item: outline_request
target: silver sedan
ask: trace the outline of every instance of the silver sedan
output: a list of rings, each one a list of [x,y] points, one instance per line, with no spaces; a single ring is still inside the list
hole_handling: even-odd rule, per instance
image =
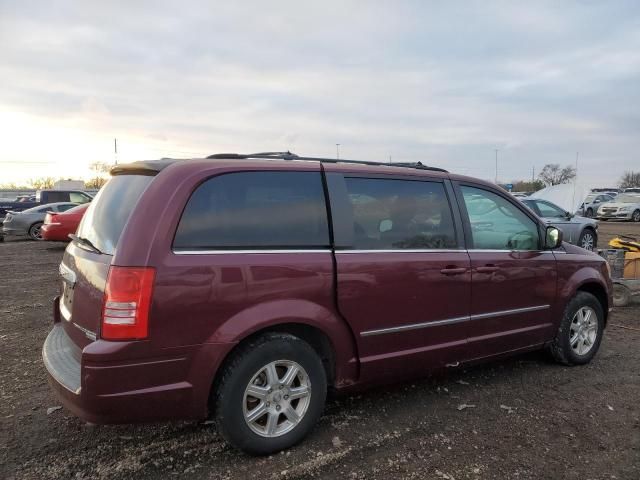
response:
[[[79,205],[75,203],[63,202],[58,202],[38,206],[19,212],[8,212],[2,225],[2,236],[28,236],[34,240],[41,240],[42,238],[40,230],[42,226],[47,212],[62,212]]]
[[[557,227],[563,231],[564,240],[568,242],[592,251],[597,248],[597,232],[598,224],[596,220],[585,217],[577,217],[561,208],[553,203],[546,200],[536,199],[526,199],[522,201],[548,224]]]

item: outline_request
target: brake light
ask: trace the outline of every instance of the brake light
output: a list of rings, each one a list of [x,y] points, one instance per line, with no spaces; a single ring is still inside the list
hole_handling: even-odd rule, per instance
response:
[[[126,340],[143,339],[148,336],[148,320],[155,275],[155,269],[150,267],[128,267],[110,266],[105,289],[102,318],[102,325],[101,338],[109,340]]]
[[[50,213],[47,213],[44,220],[44,224],[52,224],[59,225],[59,223],[54,223],[53,220],[57,215],[58,214],[49,212]]]

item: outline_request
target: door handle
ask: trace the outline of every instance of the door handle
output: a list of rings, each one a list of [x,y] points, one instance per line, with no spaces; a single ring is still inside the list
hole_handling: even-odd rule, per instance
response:
[[[461,267],[449,267],[441,269],[441,273],[445,275],[456,275],[463,274],[467,272],[467,268]]]
[[[476,268],[477,273],[493,273],[499,270],[500,268],[494,265],[487,265],[485,266],[481,266]]]

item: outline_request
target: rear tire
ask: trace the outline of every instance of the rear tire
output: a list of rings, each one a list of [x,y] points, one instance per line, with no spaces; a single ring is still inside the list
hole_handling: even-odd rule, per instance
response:
[[[550,352],[556,361],[565,365],[580,365],[589,363],[598,351],[602,339],[604,327],[604,313],[601,305],[597,298],[590,293],[579,291],[569,302],[566,307],[558,330],[555,337],[550,346]]]
[[[585,228],[582,232],[579,238],[578,242],[578,246],[579,246],[587,250],[592,251],[597,248],[597,235],[593,229],[589,228]]]
[[[31,239],[38,241],[39,241],[43,240],[42,236],[41,229],[43,222],[36,222],[29,228],[28,233]]]
[[[270,333],[244,344],[233,355],[222,370],[220,379],[214,387],[215,416],[219,431],[229,443],[249,454],[262,455],[273,453],[290,447],[301,441],[315,426],[324,408],[327,389],[327,376],[322,362],[315,350],[306,342],[292,335],[280,333]]]

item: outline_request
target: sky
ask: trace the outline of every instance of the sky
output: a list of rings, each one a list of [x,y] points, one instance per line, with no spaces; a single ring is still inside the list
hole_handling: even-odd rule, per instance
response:
[[[336,143],[343,158],[389,161],[419,161],[455,172],[493,180],[497,172],[500,183],[533,178],[546,163],[577,164],[579,181],[592,185],[615,186],[624,170],[640,170],[640,3],[636,1],[383,1],[262,2],[60,1],[0,0],[0,184],[45,176],[73,178],[89,177],[88,165],[97,161],[114,163],[114,138],[118,138],[118,162],[166,157],[187,158],[222,152],[291,151],[300,155],[336,157]]]

